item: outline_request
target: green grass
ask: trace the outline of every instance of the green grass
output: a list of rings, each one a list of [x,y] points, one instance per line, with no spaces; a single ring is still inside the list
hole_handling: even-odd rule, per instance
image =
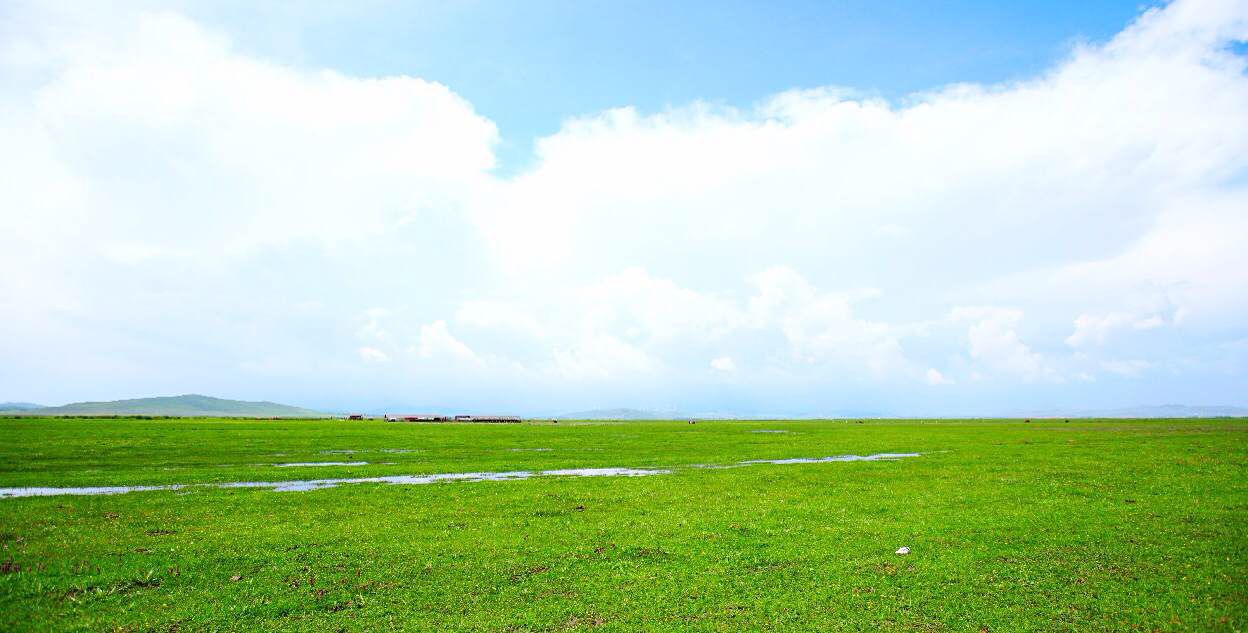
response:
[[[410,485],[359,484],[302,493],[201,487],[113,496],[0,499],[0,630],[318,630],[607,630],[1241,630],[1248,626],[1248,420],[1057,421],[675,422],[479,425],[320,421],[0,419],[0,487],[192,483],[583,467],[660,467],[673,474],[631,478],[538,478],[520,481]],[[741,460],[918,451],[925,455],[900,461],[694,468],[694,464],[733,464]],[[273,462],[368,460],[360,467],[274,468]],[[759,429],[785,429],[785,434],[750,433]]]

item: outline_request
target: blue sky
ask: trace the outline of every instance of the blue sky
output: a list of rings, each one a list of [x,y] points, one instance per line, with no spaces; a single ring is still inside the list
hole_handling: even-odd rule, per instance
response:
[[[450,85],[501,128],[500,170],[513,171],[528,166],[533,139],[557,132],[564,119],[629,105],[653,112],[699,100],[743,107],[781,91],[836,85],[892,99],[956,82],[994,83],[1030,77],[1067,55],[1076,43],[1106,41],[1148,5],[1135,1],[974,2],[685,2],[477,2],[443,3],[380,2],[303,4],[263,3],[191,3],[181,8],[230,34],[244,49],[298,66],[331,68],[363,76],[410,75]]]
[[[1248,7],[1236,0],[1180,0],[1174,3],[676,3],[199,3],[138,0],[109,7],[17,2],[0,9],[0,331],[0,399],[49,403],[196,392],[341,410],[417,409],[537,414],[620,406],[724,414],[984,414],[1170,403],[1248,405],[1248,66]]]

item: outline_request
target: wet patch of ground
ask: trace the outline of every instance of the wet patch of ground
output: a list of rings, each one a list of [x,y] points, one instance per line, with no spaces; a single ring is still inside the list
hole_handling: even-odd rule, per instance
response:
[[[335,461],[329,461],[325,462],[297,462],[274,464],[275,467],[306,467],[329,466],[359,466],[368,465],[370,462],[362,461],[347,462]]]
[[[233,482],[214,484],[178,484],[162,486],[53,487],[0,488],[0,498],[67,495],[107,495],[141,491],[178,490],[194,487],[233,488],[256,488],[269,489],[280,492],[318,490],[346,484],[375,483],[417,485],[449,481],[475,482],[520,480],[541,476],[596,477],[619,476],[629,477],[668,474],[673,471],[662,469],[609,468],[585,468],[536,471],[487,472],[469,473],[448,473],[424,475],[408,475],[263,482],[259,481]]]
[[[158,486],[46,487],[0,488],[0,498],[69,495],[110,495],[144,491],[185,490],[197,487],[222,488],[255,488],[286,492],[317,490],[348,484],[375,483],[414,485],[456,481],[463,482],[505,481],[529,479],[536,477],[631,477],[670,474],[673,470],[644,468],[573,468],[536,471],[449,473],[421,475],[404,475],[283,481],[250,481],[213,484],[177,484]],[[797,458],[743,461],[728,465],[694,464],[693,468],[731,468],[759,464],[779,465],[866,461],[892,461],[907,457],[918,457],[920,453],[881,453],[864,456],[846,455],[817,458]],[[305,462],[274,465],[279,467],[300,466],[364,466],[368,462]]]
[[[807,464],[837,462],[872,461],[890,461],[908,457],[918,457],[920,453],[882,453],[863,456],[853,455],[834,456],[818,458],[797,458],[762,460],[749,460],[740,463],[744,464]]]

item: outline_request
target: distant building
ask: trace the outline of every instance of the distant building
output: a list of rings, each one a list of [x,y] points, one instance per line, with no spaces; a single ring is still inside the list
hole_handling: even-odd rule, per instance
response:
[[[486,423],[518,423],[523,420],[517,416],[493,415],[462,415],[450,416],[438,414],[385,414],[384,419],[393,422],[449,422],[447,421]]]
[[[452,417],[438,414],[385,414],[385,420],[390,421],[423,422],[433,422],[450,421]]]
[[[522,421],[520,417],[516,416],[492,415],[456,415],[454,419],[458,422],[498,423],[519,423]]]
[[[363,420],[364,418],[363,414],[349,414],[347,417],[348,420]]]

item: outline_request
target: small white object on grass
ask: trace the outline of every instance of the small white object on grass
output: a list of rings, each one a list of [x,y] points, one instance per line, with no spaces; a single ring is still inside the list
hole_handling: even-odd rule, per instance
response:
[[[897,555],[905,555],[909,553],[911,548],[904,546],[895,551]]]

